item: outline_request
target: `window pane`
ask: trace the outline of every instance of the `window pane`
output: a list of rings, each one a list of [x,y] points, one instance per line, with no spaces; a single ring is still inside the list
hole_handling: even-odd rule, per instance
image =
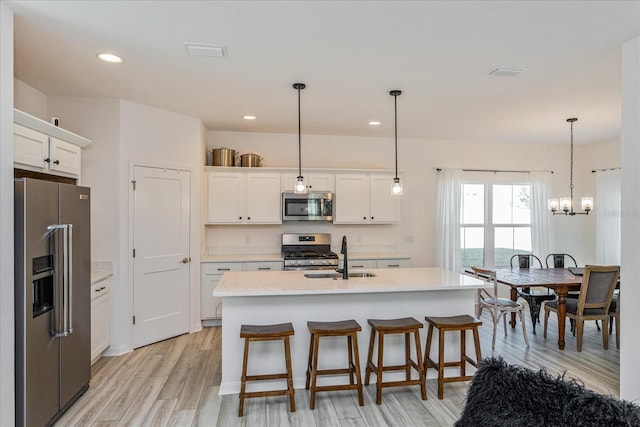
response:
[[[512,185],[493,185],[493,224],[512,224]]]
[[[530,185],[513,185],[513,224],[531,224],[530,203]]]
[[[461,252],[462,264],[463,267],[478,266],[484,266],[484,227],[461,227],[461,236],[462,242],[461,246],[462,250]]]
[[[516,253],[532,253],[531,238],[531,231],[530,227],[496,227],[494,232],[495,240],[495,267],[509,266],[511,256]]]
[[[463,184],[462,218],[461,219],[462,224],[484,224],[484,184]]]
[[[514,252],[521,253],[532,253],[531,232],[531,227],[515,227],[514,230]]]

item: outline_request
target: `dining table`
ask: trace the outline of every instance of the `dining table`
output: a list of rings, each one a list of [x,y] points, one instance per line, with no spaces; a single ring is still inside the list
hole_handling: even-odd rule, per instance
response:
[[[566,300],[569,292],[580,289],[582,282],[583,276],[574,274],[567,268],[523,268],[519,269],[497,268],[495,270],[498,283],[510,286],[510,296],[512,301],[517,301],[518,297],[518,290],[523,288],[542,287],[553,290],[556,294],[558,298],[557,308],[558,326],[558,346],[560,350],[564,350],[565,346]],[[513,315],[510,323],[513,329],[515,326],[515,315]]]

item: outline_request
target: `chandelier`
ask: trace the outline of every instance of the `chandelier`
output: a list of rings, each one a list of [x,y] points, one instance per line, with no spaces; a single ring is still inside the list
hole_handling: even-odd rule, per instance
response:
[[[573,124],[579,119],[575,118],[568,118],[566,121],[570,123],[571,128],[570,149],[570,197],[563,197],[558,200],[557,198],[551,199],[548,200],[548,206],[553,215],[560,214],[568,215],[572,216],[577,215],[588,215],[593,208],[593,197],[582,197],[581,202],[581,207],[584,212],[574,212],[573,193],[574,186],[573,181],[573,167],[574,163],[573,158],[574,147],[573,142]]]

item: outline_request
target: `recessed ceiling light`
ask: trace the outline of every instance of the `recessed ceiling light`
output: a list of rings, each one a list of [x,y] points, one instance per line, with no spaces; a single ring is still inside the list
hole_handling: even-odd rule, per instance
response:
[[[222,46],[205,44],[191,43],[183,43],[191,56],[221,57],[226,56],[225,48]]]
[[[528,70],[527,68],[513,67],[498,67],[489,72],[489,75],[493,76],[508,77],[513,77],[526,72]]]
[[[382,123],[379,121],[370,121],[368,124],[371,126],[378,126]]]
[[[100,54],[97,54],[98,59],[99,59],[105,62],[112,63],[122,63],[123,59],[120,57],[114,54],[110,53],[99,53]]]
[[[256,120],[257,117],[252,115],[244,115],[241,117],[245,120]]]

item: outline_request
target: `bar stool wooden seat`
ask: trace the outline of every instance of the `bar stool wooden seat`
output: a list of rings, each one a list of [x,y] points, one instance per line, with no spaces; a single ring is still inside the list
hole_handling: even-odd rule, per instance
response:
[[[457,315],[459,316],[439,317],[424,317],[428,324],[427,341],[425,351],[424,367],[425,377],[429,366],[438,370],[438,399],[443,399],[443,395],[444,383],[472,380],[473,376],[466,375],[466,362],[476,367],[481,358],[481,350],[479,338],[478,327],[482,325],[481,321],[474,317],[469,315]],[[445,362],[445,332],[449,331],[460,331],[460,361],[455,361]],[[430,352],[434,327],[439,329],[438,360],[437,364],[430,357]],[[466,353],[466,330],[471,330],[473,334],[476,356],[476,360],[471,359]],[[453,377],[444,377],[444,367],[460,367],[460,375]]]
[[[310,390],[310,408],[312,411],[315,407],[315,396],[317,392],[326,391],[351,390],[357,390],[359,403],[360,406],[364,406],[357,336],[357,332],[362,330],[361,326],[354,320],[345,320],[332,322],[308,321],[307,324],[311,335],[308,364],[306,375],[306,384],[305,389]],[[348,368],[318,370],[318,358],[320,339],[322,337],[336,337],[338,336],[346,336],[348,349]],[[317,386],[317,377],[321,375],[338,375],[341,374],[349,374],[349,384],[337,385],[331,385]]]
[[[291,412],[295,412],[295,405],[289,337],[295,334],[291,323],[282,323],[284,324],[264,325],[241,325],[240,337],[245,339],[244,350],[239,407],[238,414],[239,417],[243,416],[244,402],[245,398],[288,395],[289,399]],[[284,344],[284,352],[286,367],[286,373],[254,375],[247,375],[247,371],[249,348],[249,343],[257,341],[268,341],[271,340],[283,340]],[[249,392],[245,391],[247,381],[271,380],[274,379],[287,379],[287,390],[280,390]]]
[[[419,329],[423,328],[423,324],[412,317],[407,318],[389,319],[385,320],[379,319],[368,319],[367,322],[371,326],[371,330],[366,371],[365,385],[369,385],[369,381],[371,373],[375,373],[377,377],[376,388],[376,404],[380,405],[382,397],[382,388],[400,386],[420,385],[422,400],[427,400],[424,371],[422,360]],[[384,336],[391,334],[405,334],[405,364],[401,365],[384,366],[383,360],[384,348]],[[395,381],[383,382],[383,371],[405,370],[406,374],[406,379],[401,381]],[[416,361],[411,359],[410,343],[411,341],[410,336],[413,332],[415,342],[416,354]],[[373,352],[376,332],[378,336],[377,364],[373,364]],[[418,373],[418,379],[411,379],[411,370],[412,366]]]

